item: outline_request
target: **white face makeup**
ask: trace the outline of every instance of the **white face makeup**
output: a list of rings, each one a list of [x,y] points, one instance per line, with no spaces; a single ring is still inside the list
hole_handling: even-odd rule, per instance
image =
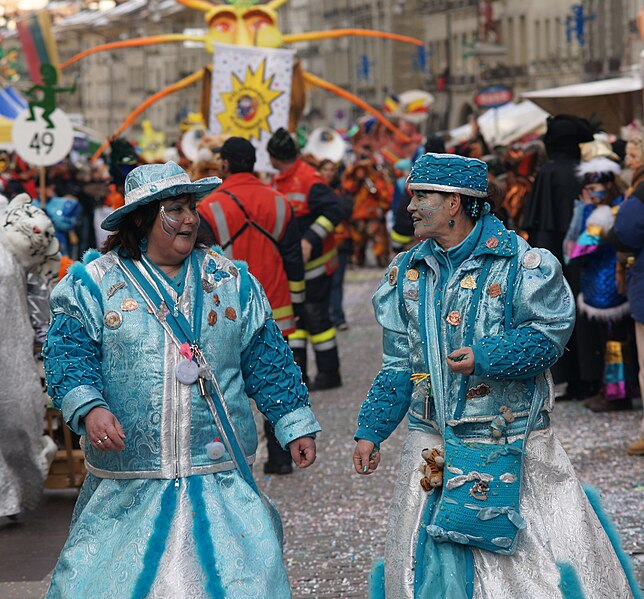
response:
[[[191,253],[196,241],[199,224],[199,216],[196,209],[196,199],[190,195],[185,195],[162,201],[158,214],[148,236],[148,256],[159,265],[166,264],[180,264]]]
[[[411,200],[407,209],[411,215],[413,220],[415,236],[419,238],[431,238],[435,237],[437,233],[443,232],[450,217],[447,209],[446,196],[438,192],[417,190],[413,190]]]

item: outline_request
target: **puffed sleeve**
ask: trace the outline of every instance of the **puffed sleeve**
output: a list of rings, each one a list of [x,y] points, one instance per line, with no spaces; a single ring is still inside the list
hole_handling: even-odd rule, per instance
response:
[[[407,413],[411,400],[412,391],[410,353],[407,331],[407,323],[398,288],[398,273],[406,255],[402,253],[393,260],[388,269],[380,286],[373,297],[373,304],[376,320],[383,329],[383,365],[375,378],[359,413],[358,420],[358,428],[354,436],[356,440],[361,439],[369,440],[378,445],[391,435]]]
[[[247,278],[241,281],[241,296],[243,336],[243,348],[241,356],[241,367],[247,395],[255,400],[258,408],[274,425],[276,438],[284,448],[292,441],[304,436],[314,437],[321,429],[311,409],[308,397],[308,391],[302,380],[301,370],[294,361],[292,352],[271,315],[270,307],[263,290],[258,281],[244,269],[240,269],[240,276]]]
[[[513,327],[499,335],[481,337],[472,346],[475,359],[475,375],[498,379],[522,379],[531,377],[551,367],[563,353],[565,346],[571,335],[575,319],[575,307],[572,293],[563,276],[560,263],[549,251],[542,249],[530,249],[520,256],[512,306]]]
[[[94,406],[109,409],[102,395],[103,387],[101,364],[102,322],[102,307],[98,287],[89,277],[83,265],[79,263],[73,266],[70,273],[55,287],[50,300],[51,322],[43,349],[48,392],[57,408],[61,409],[65,420],[71,429],[80,436],[85,434],[83,419]]]

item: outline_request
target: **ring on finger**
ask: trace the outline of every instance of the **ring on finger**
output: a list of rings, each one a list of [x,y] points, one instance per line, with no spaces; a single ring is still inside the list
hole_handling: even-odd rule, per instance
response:
[[[105,441],[109,439],[109,436],[108,435],[104,435],[106,436],[102,437],[102,441]]]
[[[101,441],[103,440],[99,439],[95,441],[95,444],[99,445],[103,442]]]

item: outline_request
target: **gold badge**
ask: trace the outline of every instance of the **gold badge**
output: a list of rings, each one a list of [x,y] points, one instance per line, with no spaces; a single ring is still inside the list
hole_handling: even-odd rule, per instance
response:
[[[498,238],[496,237],[491,237],[486,240],[485,244],[487,248],[492,249],[496,248],[498,246],[499,242]]]
[[[501,287],[499,283],[492,283],[489,287],[488,292],[490,296],[490,297],[495,298],[501,295],[502,291]]]
[[[207,321],[210,326],[214,326],[216,324],[217,320],[217,313],[213,310],[211,310],[208,315]]]
[[[394,266],[390,269],[390,270],[387,277],[388,282],[391,286],[395,286],[397,281],[398,273],[398,267]]]
[[[236,321],[237,315],[235,309],[231,307],[227,307],[225,310],[225,314],[224,314],[226,318],[232,321]]]
[[[449,313],[446,318],[447,322],[453,326],[457,326],[461,324],[461,319],[459,311],[455,310]]]
[[[463,278],[460,282],[460,286],[463,288],[472,290],[477,288],[476,282],[475,281],[472,275],[467,275],[467,276]]]
[[[122,301],[121,306],[121,310],[127,312],[136,310],[140,307],[138,303],[135,299],[131,298],[127,298]]]
[[[409,280],[414,281],[418,280],[419,276],[419,271],[415,269],[410,269],[406,271],[406,278]]]

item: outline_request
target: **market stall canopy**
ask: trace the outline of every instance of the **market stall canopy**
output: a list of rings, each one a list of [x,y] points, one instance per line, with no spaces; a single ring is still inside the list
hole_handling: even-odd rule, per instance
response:
[[[478,120],[479,128],[489,146],[506,146],[528,135],[539,135],[545,132],[548,113],[529,101],[525,101],[518,103],[510,102],[500,107],[487,110]],[[450,138],[447,143],[451,147],[467,140],[472,136],[471,125],[467,124],[449,131]]]
[[[621,127],[632,121],[635,115],[639,113],[637,107],[641,105],[641,99],[643,86],[640,77],[624,77],[593,82],[565,86],[522,93],[521,97],[530,100],[553,115],[562,114],[569,114],[584,117],[590,119],[594,115],[601,120],[603,130],[613,133],[618,133]]]

